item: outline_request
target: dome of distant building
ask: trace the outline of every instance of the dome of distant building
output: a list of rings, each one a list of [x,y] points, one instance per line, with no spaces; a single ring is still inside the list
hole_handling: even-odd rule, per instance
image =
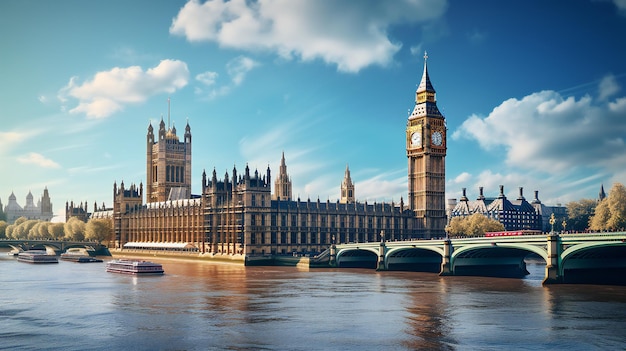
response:
[[[14,192],[11,193],[8,204],[2,209],[2,203],[0,200],[0,207],[6,215],[7,219],[7,223],[11,224],[15,222],[15,220],[21,217],[37,220],[50,221],[53,216],[51,200],[50,199],[47,188],[45,188],[42,196],[36,205],[34,202],[34,198],[30,190],[26,197],[26,202],[23,208],[18,203]]]

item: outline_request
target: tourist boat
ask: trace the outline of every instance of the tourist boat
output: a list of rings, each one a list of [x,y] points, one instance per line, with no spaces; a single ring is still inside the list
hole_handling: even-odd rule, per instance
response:
[[[110,260],[112,261],[107,262],[106,267],[107,272],[127,274],[134,275],[160,275],[165,274],[161,264],[156,263],[147,261],[136,260],[122,259]]]
[[[46,263],[58,263],[58,260],[56,256],[47,254],[47,252],[42,250],[30,250],[28,251],[20,252],[17,257],[17,260],[21,262],[41,264]]]
[[[78,248],[70,248],[60,255],[61,260],[63,260],[81,263],[103,262],[103,260],[90,256],[86,249]]]

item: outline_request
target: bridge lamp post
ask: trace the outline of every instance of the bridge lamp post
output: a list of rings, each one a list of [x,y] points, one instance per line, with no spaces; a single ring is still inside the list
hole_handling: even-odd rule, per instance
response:
[[[559,235],[554,233],[554,225],[556,221],[553,212],[550,217],[549,223],[551,224],[551,231],[548,236],[547,249],[547,257],[545,271],[546,271],[544,281],[543,279],[543,284],[562,283],[562,277],[560,273],[560,268],[561,264],[560,255],[561,245]]]
[[[337,267],[336,254],[336,248],[335,239],[335,235],[332,235],[331,238],[331,243],[330,250],[329,255],[330,253],[329,262],[329,266],[332,267]]]
[[[380,235],[381,239],[380,243],[378,261],[376,270],[379,271],[383,271],[387,269],[385,262],[385,255],[386,249],[384,232],[385,231],[381,230]]]
[[[566,232],[566,228],[567,224],[566,220],[563,220],[562,224],[563,230],[563,232]]]

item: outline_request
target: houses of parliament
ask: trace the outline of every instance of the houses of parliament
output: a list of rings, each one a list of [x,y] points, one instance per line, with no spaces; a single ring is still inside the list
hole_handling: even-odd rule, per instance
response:
[[[337,182],[340,187],[340,199],[335,202],[293,198],[291,179],[288,174],[285,152],[281,157],[278,173],[273,179],[269,166],[265,171],[251,170],[247,165],[241,170],[236,167],[222,175],[202,172],[201,195],[191,195],[192,134],[188,121],[181,141],[174,127],[170,128],[161,120],[157,131],[150,123],[146,138],[146,184],[113,184],[114,206],[106,216],[113,219],[115,236],[113,245],[119,249],[180,249],[197,251],[205,254],[250,256],[293,253],[306,254],[321,252],[334,242],[359,242],[444,237],[447,220],[445,204],[445,165],[447,132],[445,119],[437,107],[435,91],[429,77],[425,55],[423,74],[415,96],[415,106],[408,117],[405,134],[408,163],[408,198],[397,203],[370,203],[357,201],[358,190],[351,179],[350,170],[346,167],[343,180]],[[105,214],[94,212],[94,216]]]

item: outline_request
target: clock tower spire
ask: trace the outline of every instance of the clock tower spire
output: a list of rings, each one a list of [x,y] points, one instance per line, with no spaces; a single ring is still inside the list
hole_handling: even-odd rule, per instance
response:
[[[445,228],[447,221],[445,209],[445,164],[447,131],[445,118],[438,109],[436,102],[436,92],[429,78],[427,63],[428,56],[425,52],[424,59],[424,68],[421,81],[416,91],[415,106],[408,118],[406,130],[406,147],[408,162],[408,192],[409,206],[415,213],[417,220],[416,232],[420,237],[429,238],[445,236]]]

